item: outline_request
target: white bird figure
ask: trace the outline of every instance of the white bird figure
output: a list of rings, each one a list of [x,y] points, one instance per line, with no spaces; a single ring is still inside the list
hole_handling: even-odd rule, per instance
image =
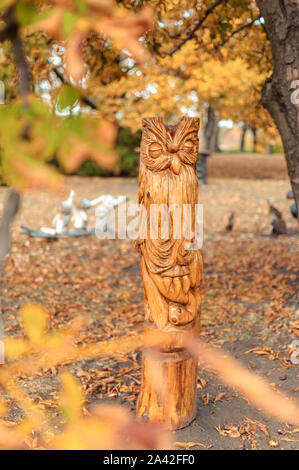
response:
[[[88,218],[87,211],[83,210],[79,210],[75,208],[74,207],[73,212],[72,221],[74,225],[75,229],[87,229]]]
[[[103,202],[108,197],[106,196],[112,197],[114,196],[106,195],[102,195],[95,199],[90,201],[85,198],[81,200],[80,205],[81,208],[85,210],[87,210]]]
[[[40,231],[49,235],[53,235],[54,236],[58,234],[59,235],[65,232],[64,227],[64,215],[61,213],[57,213],[53,219],[51,224],[55,226],[55,230],[54,228],[41,227]]]
[[[114,208],[127,200],[127,196],[120,196],[116,198],[111,195],[103,195],[91,201],[82,198],[78,209],[73,206],[73,202],[75,193],[72,189],[67,200],[62,202],[60,206],[61,210],[54,218],[52,224],[56,227],[54,229],[43,227],[41,231],[50,235],[59,235],[68,233],[70,222],[72,221],[75,229],[80,230],[87,230],[88,222],[88,210],[92,207],[97,206],[95,211],[96,219],[96,231],[99,233],[104,233],[107,231],[111,231],[108,226],[109,218]]]
[[[70,194],[67,200],[62,202],[61,205],[61,207],[63,211],[67,211],[71,212],[71,211],[73,207],[73,201],[75,193],[73,189],[72,191],[71,189]]]
[[[69,228],[71,217],[71,216],[73,209],[73,201],[75,193],[74,190],[71,190],[69,197],[67,200],[61,203],[61,207],[63,215],[63,230],[62,228],[63,233],[65,233],[69,232]]]
[[[125,196],[120,196],[117,198],[115,198],[111,195],[105,195],[98,198],[91,202],[92,206],[100,202],[100,204],[96,207],[95,211],[96,219],[96,229],[97,233],[103,233],[109,231],[108,223],[109,221],[109,216],[114,208],[122,203],[126,201],[127,197]]]
[[[50,236],[55,236],[56,234],[56,230],[51,228],[43,227],[41,227],[40,231]]]
[[[127,201],[128,200],[127,196],[118,196],[120,197],[116,198],[116,202],[115,206],[117,206]]]
[[[62,234],[64,231],[64,218],[62,214],[58,213],[54,218],[52,222],[55,226],[55,230],[56,234]]]
[[[74,216],[74,224],[76,228],[87,229],[88,223],[88,212],[90,208],[96,205],[102,201],[105,197],[106,196],[101,196],[91,201],[90,201],[85,198],[83,198],[80,202],[79,206],[79,210]]]

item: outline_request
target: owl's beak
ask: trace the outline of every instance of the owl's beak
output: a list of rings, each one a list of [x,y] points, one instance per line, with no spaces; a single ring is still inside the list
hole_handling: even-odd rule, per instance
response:
[[[175,173],[177,176],[180,172],[181,166],[181,161],[177,155],[172,158],[172,159],[170,167],[174,174]]]

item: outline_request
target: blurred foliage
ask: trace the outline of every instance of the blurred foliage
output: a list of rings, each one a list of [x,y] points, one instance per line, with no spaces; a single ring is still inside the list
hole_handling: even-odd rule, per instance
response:
[[[6,361],[0,368],[0,387],[5,394],[0,402],[0,450],[19,449],[60,450],[171,449],[171,436],[157,423],[146,423],[138,420],[123,407],[112,405],[92,405],[87,408],[87,401],[80,380],[66,370],[57,367],[84,359],[90,359],[113,354],[126,354],[143,346],[143,335],[127,336],[95,343],[78,344],[78,338],[86,320],[78,317],[66,328],[50,329],[48,313],[38,304],[27,304],[20,311],[24,335],[19,337],[5,337],[4,342]],[[299,409],[297,403],[291,400],[281,392],[277,393],[269,383],[258,377],[227,354],[202,342],[196,340],[187,333],[182,338],[186,347],[192,355],[200,358],[202,364],[215,372],[222,382],[237,390],[254,405],[276,419],[299,425]],[[22,386],[22,379],[29,378],[46,370],[51,371],[55,376],[58,370],[62,391],[54,397],[57,411],[53,417],[47,402],[43,403],[36,401],[27,387]],[[22,410],[24,418],[19,422],[10,421],[7,403],[12,400]],[[158,381],[159,371],[152,370],[152,380],[157,383],[158,390],[163,394],[165,384]],[[157,348],[161,340],[153,336],[147,343],[148,348]]]
[[[203,128],[208,106],[212,106],[220,119],[231,119],[235,122],[243,122],[263,130],[259,148],[266,149],[269,142],[278,135],[270,117],[260,104],[262,86],[272,67],[272,59],[263,24],[256,5],[248,0],[223,2],[217,6],[210,0],[204,2],[167,0],[130,0],[122,2],[85,0],[75,1],[8,0],[0,2],[0,11],[4,12],[9,6],[14,6],[12,19],[18,23],[17,36],[21,38],[30,68],[31,88],[54,113],[62,114],[61,121],[69,114],[81,116],[90,114],[103,123],[107,121],[130,127],[135,133],[140,127],[141,116],[150,115],[161,115],[168,121],[176,121],[182,113],[190,112],[201,115]],[[77,136],[73,145],[68,147],[72,164],[68,165],[65,158],[58,162],[63,171],[74,171],[80,167],[79,174],[111,174],[112,169],[106,169],[108,158],[103,157],[106,150],[115,174],[134,175],[136,155],[122,143],[118,145],[119,163],[117,168],[113,150],[115,133],[110,125],[110,136],[107,143],[105,132],[101,137],[102,151],[88,148],[94,144],[95,136]],[[11,43],[7,39],[0,50],[0,79],[5,82],[7,107],[17,99],[19,92],[19,73]],[[23,183],[21,176],[7,177],[10,171],[16,173],[16,168],[11,169],[6,158],[1,178],[21,189]],[[42,169],[52,158],[36,156],[45,181],[47,172],[51,180],[53,176],[49,168]],[[53,149],[52,159],[58,159],[56,153],[61,143],[51,144],[50,139],[55,138],[51,133],[42,136]],[[25,155],[32,165],[36,150]],[[197,22],[202,25],[185,41]],[[16,155],[24,144],[21,140],[15,147]],[[19,170],[25,166],[23,160],[18,166]],[[0,21],[0,25],[5,32],[5,23]],[[75,156],[71,155],[71,148],[75,148]]]
[[[48,367],[53,371],[60,365],[76,361],[83,357],[87,359],[109,354],[127,353],[142,346],[142,336],[125,337],[96,344],[76,345],[76,339],[84,323],[83,318],[74,320],[70,326],[60,330],[50,330],[48,313],[38,304],[27,304],[21,310],[20,315],[25,337],[13,338],[7,336],[4,340],[6,363],[0,366],[0,385],[6,396],[15,401],[24,414],[24,419],[17,423],[9,420],[9,411],[4,398],[0,402],[0,449],[33,449],[37,450],[54,449],[92,450],[101,449],[152,449],[170,448],[171,444],[167,435],[159,426],[141,423],[125,409],[119,406],[92,406],[88,410],[85,408],[86,400],[83,388],[79,380],[67,371],[60,372],[61,392],[57,398],[58,412],[54,420],[46,406],[37,403],[17,380],[19,376],[28,377]]]
[[[116,142],[116,151],[118,155],[118,163],[116,168],[112,171],[105,170],[94,162],[88,160],[82,164],[76,174],[83,176],[126,176],[133,177],[137,176],[138,163],[139,157],[139,147],[141,135],[141,131],[133,133],[129,127],[124,127],[120,126],[118,130],[118,134]]]
[[[51,162],[56,161],[64,172],[74,173],[86,159],[97,164],[105,171],[110,171],[117,166],[117,155],[115,148],[118,127],[114,116],[97,103],[93,103],[86,85],[88,68],[98,74],[102,86],[118,79],[127,72],[126,58],[132,57],[137,65],[149,59],[149,53],[139,39],[153,24],[153,14],[151,8],[144,8],[135,13],[107,0],[54,1],[22,0],[0,1],[0,40],[2,44],[0,51],[0,79],[5,84],[6,104],[0,107],[0,180],[20,190],[30,187],[60,189],[60,177]],[[129,173],[133,169],[130,162]]]
[[[135,133],[132,132],[129,127],[120,127],[117,142],[117,150],[119,155],[119,159],[118,168],[120,175],[125,176],[136,176],[137,174],[139,155],[139,148],[141,136],[141,131],[138,131]]]
[[[37,98],[31,101],[29,105],[25,107],[19,101],[15,101],[9,106],[0,106],[1,176],[8,184],[17,188],[35,187],[57,189],[60,182],[59,176],[51,166],[45,164],[55,156],[58,162],[69,172],[74,171],[87,156],[98,162],[102,167],[111,168],[116,164],[116,155],[113,148],[115,128],[114,123],[104,122],[91,115],[77,116],[68,116],[64,118],[52,113],[47,105]],[[71,107],[77,95],[69,92],[70,86],[59,95],[59,107]]]
[[[284,150],[282,144],[277,144],[279,145],[274,145],[272,149],[272,152],[275,154],[280,154],[284,153]]]

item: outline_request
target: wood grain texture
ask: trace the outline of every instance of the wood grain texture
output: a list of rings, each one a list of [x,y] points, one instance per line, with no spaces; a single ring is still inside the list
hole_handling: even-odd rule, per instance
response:
[[[139,416],[146,420],[163,424],[169,429],[178,429],[186,426],[192,422],[196,415],[197,361],[184,350],[174,352],[153,354],[151,350],[144,350],[143,355],[142,378],[142,389],[138,399],[137,407]],[[162,379],[157,383],[149,378],[154,374]]]
[[[199,119],[183,117],[177,126],[166,126],[161,117],[153,118],[143,119],[143,129],[140,160],[139,183],[139,203],[144,207],[140,223],[141,236],[137,245],[142,256],[141,265],[145,307],[145,345],[150,346],[158,340],[159,348],[145,350],[143,357],[142,386],[137,407],[137,414],[148,420],[163,422],[168,428],[175,429],[186,425],[195,417],[196,400],[197,364],[183,347],[182,334],[186,330],[198,335],[198,321],[200,313],[201,297],[202,260],[200,250],[190,248],[195,239],[194,232],[195,228],[196,206],[198,202],[198,182],[196,166],[198,155],[198,139]],[[184,231],[185,223],[184,212],[187,205],[189,210],[187,218],[191,231]]]

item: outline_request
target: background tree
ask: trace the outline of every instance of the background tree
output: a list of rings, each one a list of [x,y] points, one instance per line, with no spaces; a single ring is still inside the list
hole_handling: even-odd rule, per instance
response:
[[[102,87],[107,82],[118,79],[127,71],[126,58],[133,56],[137,64],[149,59],[149,54],[138,40],[153,24],[153,16],[150,8],[141,9],[138,13],[131,12],[113,2],[89,0],[84,1],[56,0],[44,2],[32,0],[2,0],[0,6],[2,17],[2,27],[0,34],[2,65],[0,78],[5,82],[7,103],[0,108],[0,134],[1,138],[0,161],[0,175],[5,182],[17,188],[30,187],[57,188],[60,182],[58,173],[48,163],[55,157],[66,170],[72,172],[87,159],[95,160],[102,168],[113,168],[118,160],[114,148],[117,131],[115,123],[90,95],[88,87],[89,69],[98,74]]]
[[[203,2],[192,1],[160,0],[147,0],[146,4],[153,5],[159,21],[158,26],[148,37],[149,48],[156,55],[160,57],[173,57],[191,41],[195,42],[199,54],[205,53],[218,55],[219,58],[228,56],[233,57],[241,53],[242,58],[250,65],[255,64],[261,72],[270,75],[273,67],[273,76],[266,81],[262,102],[271,115],[276,124],[282,139],[291,183],[299,206],[298,173],[299,169],[298,140],[298,77],[299,63],[298,50],[299,6],[297,0],[276,0],[272,2],[261,0],[254,2],[247,0],[238,1],[232,0],[207,0]]]
[[[273,118],[279,130],[283,142],[288,168],[289,174],[297,205],[297,212],[299,207],[299,96],[297,91],[299,87],[299,3],[295,0],[276,0],[269,2],[262,0],[256,0],[264,19],[269,41],[271,45],[273,55],[274,67],[273,74],[266,82],[263,93],[262,102]]]

